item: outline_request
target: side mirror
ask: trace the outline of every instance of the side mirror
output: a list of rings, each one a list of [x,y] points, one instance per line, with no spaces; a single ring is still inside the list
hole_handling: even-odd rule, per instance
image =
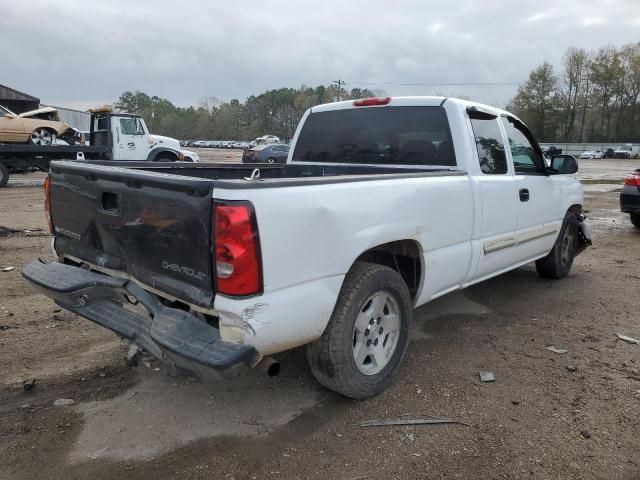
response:
[[[552,173],[563,174],[574,174],[578,172],[578,164],[574,156],[570,155],[556,155],[552,157],[550,165],[550,170],[552,170]]]

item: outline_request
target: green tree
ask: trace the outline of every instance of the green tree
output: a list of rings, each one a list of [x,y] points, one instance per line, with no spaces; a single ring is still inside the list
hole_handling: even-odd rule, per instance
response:
[[[510,102],[509,107],[525,121],[539,138],[547,140],[555,135],[554,115],[558,102],[557,89],[558,81],[551,63],[545,62],[530,73],[526,82],[518,87],[516,95]]]

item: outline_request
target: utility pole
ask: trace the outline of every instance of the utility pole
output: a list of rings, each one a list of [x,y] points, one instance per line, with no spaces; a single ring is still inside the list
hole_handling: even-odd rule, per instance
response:
[[[337,85],[337,101],[339,101],[341,100],[340,96],[341,90],[341,86],[346,84],[345,83],[345,82],[340,79],[336,80],[335,79],[332,83]]]

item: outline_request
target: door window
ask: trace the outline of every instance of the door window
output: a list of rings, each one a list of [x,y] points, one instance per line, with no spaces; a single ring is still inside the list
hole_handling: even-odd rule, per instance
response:
[[[120,125],[122,134],[127,135],[144,135],[145,133],[141,123],[140,119],[136,118],[120,118]]]
[[[507,134],[514,165],[515,172],[521,174],[534,174],[544,172],[545,166],[541,153],[537,147],[530,132],[518,121],[510,117],[502,117]]]
[[[508,169],[504,146],[497,119],[493,118],[471,118],[471,123],[475,139],[481,171],[485,174],[506,174]]]

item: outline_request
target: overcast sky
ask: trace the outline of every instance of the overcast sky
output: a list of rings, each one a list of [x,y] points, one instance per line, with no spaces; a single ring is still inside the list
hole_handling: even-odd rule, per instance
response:
[[[137,90],[167,98],[178,105],[198,104],[202,97],[213,96],[226,100],[257,94],[271,88],[326,84],[341,78],[348,87],[381,88],[391,95],[457,94],[488,103],[502,105],[515,93],[515,85],[486,86],[398,85],[405,83],[509,83],[522,81],[533,67],[546,60],[558,66],[564,50],[571,45],[591,49],[610,43],[617,46],[640,40],[640,0],[478,0],[435,2],[421,0],[317,1],[271,0],[242,1],[148,0],[112,0],[99,2],[82,0],[0,0],[0,31],[3,37],[0,52],[0,83],[37,96],[43,103],[84,108],[112,102],[125,90]]]

